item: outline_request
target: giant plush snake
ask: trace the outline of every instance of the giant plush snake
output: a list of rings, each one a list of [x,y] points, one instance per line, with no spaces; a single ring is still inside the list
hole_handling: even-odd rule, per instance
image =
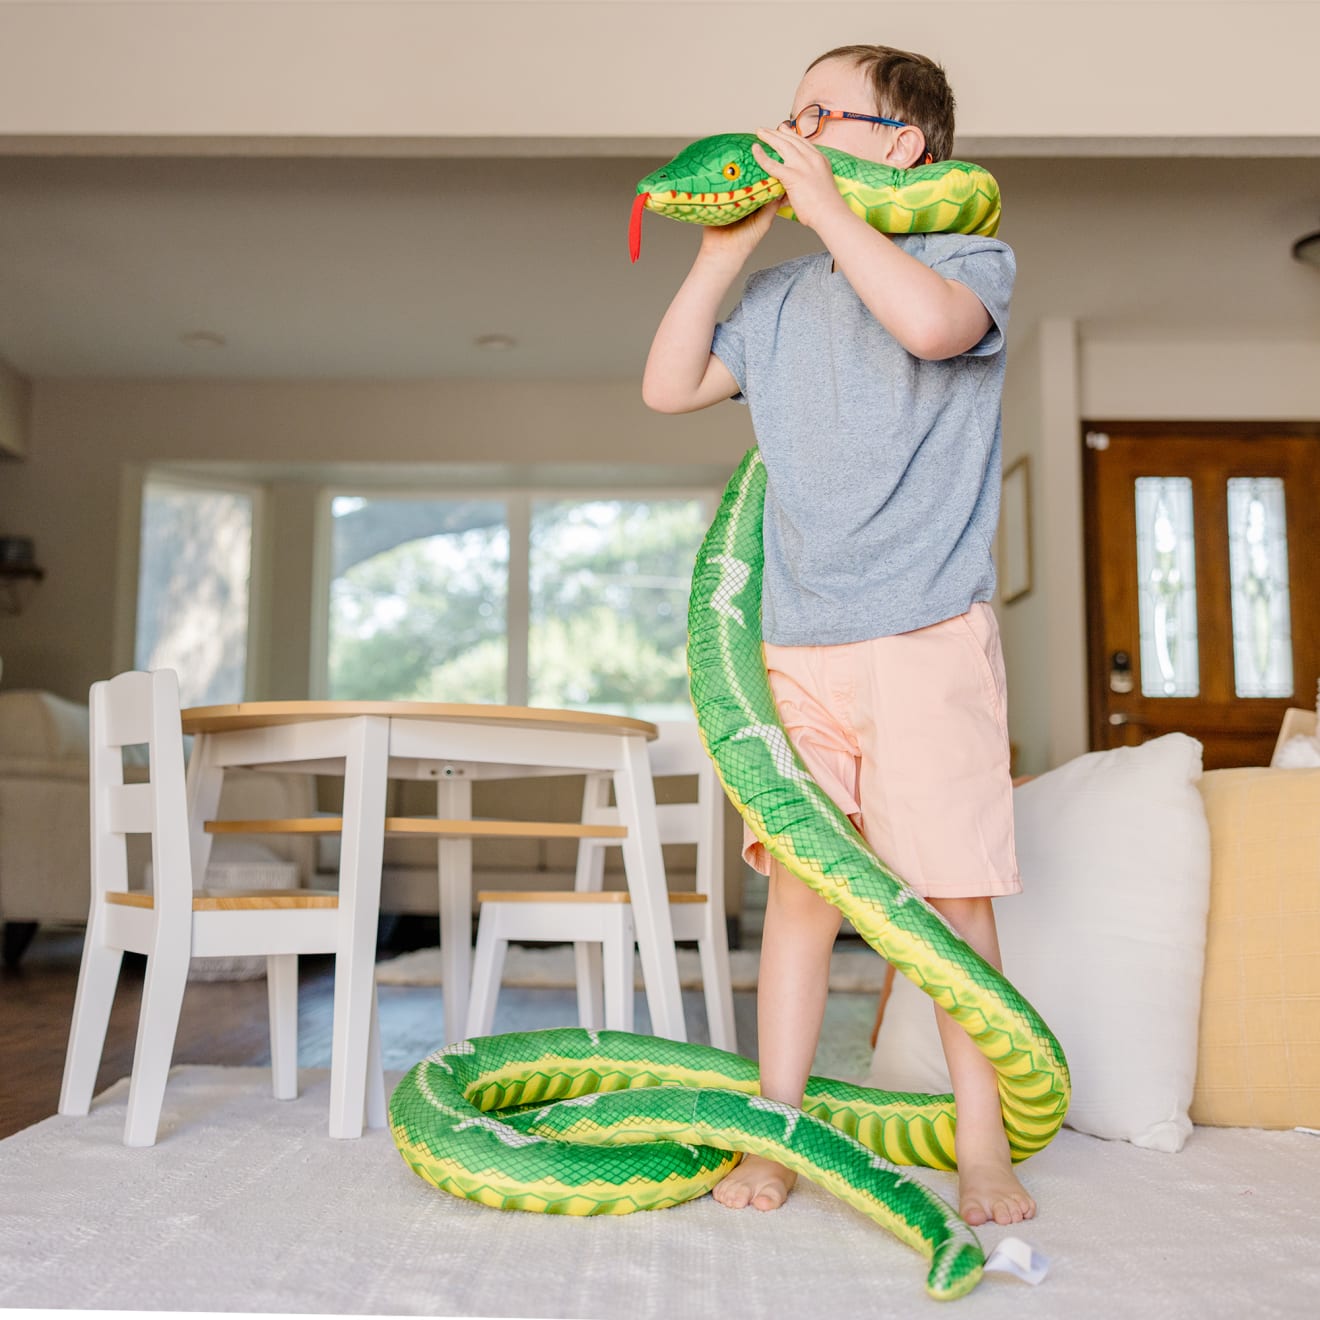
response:
[[[759,1097],[755,1064],[709,1047],[638,1035],[564,1028],[467,1040],[438,1050],[406,1074],[389,1101],[392,1134],[405,1160],[423,1179],[444,1190],[494,1207],[571,1214],[624,1213],[673,1205],[709,1191],[745,1152],[766,1155],[833,1192],[928,1257],[927,1292],[938,1300],[962,1296],[978,1283],[985,1259],[979,1242],[950,1206],[899,1166],[955,1167],[953,1096],[882,1092],[820,1077],[809,1078],[802,1110]],[[1059,1043],[1014,987],[881,861],[804,768],[779,721],[762,658],[760,627],[764,469],[755,449],[736,470],[698,556],[690,597],[688,667],[698,727],[728,795],[772,856],[841,910],[860,935],[962,1025],[996,1069],[1005,1128],[1014,1160],[1044,1148],[1063,1122],[1071,1086]],[[995,183],[985,172],[956,162],[870,177],[852,157],[840,187],[880,228],[993,230],[999,208]],[[770,201],[782,193],[745,151],[738,176],[728,175],[730,135],[697,144],[638,185],[651,210],[668,205],[657,183],[680,180],[680,194],[716,194],[713,203],[680,196],[688,219],[695,204],[730,209],[715,181],[738,182]],[[684,163],[694,156],[712,161],[720,172],[701,177]],[[952,181],[940,197],[938,179]]]

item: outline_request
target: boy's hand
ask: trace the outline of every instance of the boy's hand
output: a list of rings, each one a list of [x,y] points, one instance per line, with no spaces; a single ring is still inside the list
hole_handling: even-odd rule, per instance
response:
[[[775,161],[761,144],[754,143],[751,149],[753,157],[768,173],[781,181],[799,222],[813,229],[833,211],[848,209],[837,188],[828,159],[820,150],[794,132],[775,129],[761,129],[756,136],[778,153],[783,161]]]
[[[707,226],[703,228],[700,256],[735,263],[739,269],[767,233],[774,219],[777,206],[773,203],[768,203],[745,218],[725,226]]]

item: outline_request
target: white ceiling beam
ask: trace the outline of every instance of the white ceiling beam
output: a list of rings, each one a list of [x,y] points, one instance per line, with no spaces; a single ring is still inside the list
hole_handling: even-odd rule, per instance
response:
[[[919,3],[643,0],[480,0],[480,4],[226,0],[208,3],[6,3],[0,0],[0,150],[74,150],[73,143],[165,142],[174,149],[242,150],[258,142],[373,153],[377,143],[438,153],[553,154],[587,142],[590,154],[640,154],[717,131],[754,127],[781,117],[805,63],[830,45],[870,38],[927,52],[944,62],[958,95],[961,154],[995,154],[995,143],[1018,154],[1312,154],[1320,138],[1320,99],[1314,96],[1314,52],[1320,45],[1320,6],[1277,0],[923,0]]]

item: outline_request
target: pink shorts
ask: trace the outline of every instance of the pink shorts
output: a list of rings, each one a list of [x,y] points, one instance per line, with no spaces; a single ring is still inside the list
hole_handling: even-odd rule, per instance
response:
[[[976,602],[966,614],[904,634],[833,646],[763,646],[771,685],[786,732],[810,772],[891,869],[924,897],[946,898],[1008,895],[1022,891],[1015,851],[1005,677],[997,621],[988,604]],[[745,827],[743,857],[762,874],[769,873],[769,859],[763,846]]]

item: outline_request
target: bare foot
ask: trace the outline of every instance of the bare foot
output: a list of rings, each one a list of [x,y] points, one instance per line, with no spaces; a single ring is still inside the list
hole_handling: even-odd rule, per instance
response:
[[[797,1175],[782,1166],[762,1157],[745,1154],[738,1165],[717,1184],[712,1193],[715,1199],[728,1208],[741,1209],[749,1205],[761,1211],[771,1211],[783,1205],[796,1181]]]
[[[991,1158],[980,1162],[959,1162],[959,1214],[970,1226],[978,1226],[992,1221],[1000,1225],[1009,1225],[1033,1218],[1036,1212],[1036,1203],[1021,1184],[1008,1161]]]

